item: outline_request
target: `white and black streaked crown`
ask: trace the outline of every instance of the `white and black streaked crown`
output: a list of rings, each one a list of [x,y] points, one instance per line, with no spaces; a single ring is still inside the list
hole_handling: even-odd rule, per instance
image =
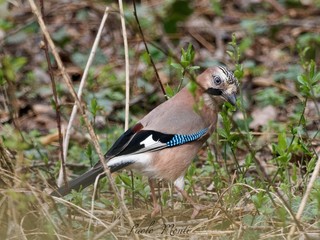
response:
[[[238,87],[239,85],[237,78],[236,79],[232,71],[228,70],[227,68],[223,66],[219,66],[219,69],[226,75],[228,84],[236,84]]]

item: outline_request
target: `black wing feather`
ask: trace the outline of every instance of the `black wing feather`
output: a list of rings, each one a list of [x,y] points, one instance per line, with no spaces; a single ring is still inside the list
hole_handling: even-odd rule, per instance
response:
[[[142,130],[134,135],[130,142],[119,154],[120,155],[125,155],[137,152],[141,150],[146,147],[140,143],[149,137],[152,135],[153,140],[157,142],[158,141],[162,143],[165,143],[171,140],[174,136],[173,134],[167,134],[151,130]]]
[[[107,159],[111,159],[109,158],[119,155],[120,152],[124,150],[131,141],[131,140],[138,131],[140,131],[141,128],[143,128],[142,124],[139,123],[134,126],[130,128],[118,138],[118,139],[112,146],[105,155],[106,160]]]

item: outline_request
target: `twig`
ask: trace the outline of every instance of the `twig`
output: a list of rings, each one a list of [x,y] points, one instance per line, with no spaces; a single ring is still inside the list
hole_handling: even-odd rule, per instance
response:
[[[108,229],[108,227],[102,220],[98,218],[90,212],[82,208],[81,207],[74,204],[62,198],[57,197],[53,197],[56,201],[62,203],[66,205],[74,208],[78,210],[78,211],[83,213],[91,218],[95,219],[95,220],[105,228]],[[32,1],[34,0],[30,0],[28,1]]]
[[[317,154],[318,158],[317,163],[314,169],[310,180],[305,193],[302,199],[297,213],[296,214],[296,219],[299,221],[305,208],[307,203],[307,201],[312,189],[315,182],[316,181],[320,171],[320,152],[317,152]],[[293,224],[289,232],[288,237],[289,240],[293,238],[292,237],[296,229],[296,224]]]
[[[27,240],[26,234],[25,234],[23,226],[24,218],[25,220],[26,214],[20,221],[19,227],[20,231],[20,235],[19,236],[25,240]]]
[[[61,119],[60,104],[58,99],[56,86],[55,79],[53,74],[52,65],[50,59],[48,48],[48,43],[44,35],[43,37],[44,45],[43,49],[45,53],[46,60],[48,65],[48,73],[50,77],[51,82],[51,86],[53,94],[55,105],[56,116],[58,132],[58,138],[60,150],[59,153],[60,153],[61,163],[60,174],[62,175],[61,180],[62,183],[63,181],[66,185],[67,183],[66,168],[65,162],[66,158],[63,153],[63,139],[61,127]],[[40,0],[40,4],[41,12],[42,16],[45,16],[44,11],[44,7],[43,0]],[[44,24],[45,22],[45,18],[43,18]]]
[[[97,189],[100,176],[104,174],[102,173],[98,175],[95,180],[94,185],[94,190],[92,194],[91,204],[91,208],[90,213],[91,213],[88,229],[88,235],[90,230],[91,232],[92,219],[93,221],[92,217],[94,214],[93,215],[94,209],[94,199],[95,201],[96,191]]]
[[[286,9],[280,4],[276,1],[274,0],[264,0],[267,2],[281,15],[286,15]]]
[[[80,101],[81,99],[82,92],[84,85],[85,85],[88,73],[96,52],[101,36],[102,31],[108,16],[109,7],[106,7],[100,26],[96,37],[88,60],[81,80],[80,82],[79,89],[77,95],[79,99]],[[73,122],[77,113],[77,109],[78,109],[76,102],[75,101],[72,111],[69,122],[67,128],[63,144],[63,151],[64,149],[63,155],[64,159],[67,159],[67,155],[69,142],[71,133],[72,125],[73,127]],[[60,171],[58,181],[58,186],[61,186],[62,182],[61,179],[61,175],[63,175],[66,173]]]
[[[130,93],[129,68],[129,63],[128,44],[127,35],[125,21],[124,16],[123,5],[122,0],[119,0],[120,15],[122,30],[124,44],[125,58],[125,64],[126,84],[126,91],[125,110],[125,132],[128,128],[129,124],[129,107]]]
[[[77,105],[85,123],[96,151],[99,157],[100,162],[104,168],[106,175],[115,194],[119,202],[121,208],[124,215],[127,219],[129,223],[130,227],[134,227],[134,223],[128,210],[124,202],[121,198],[119,191],[112,177],[109,169],[106,165],[99,143],[92,126],[84,109],[86,106],[82,107],[78,97],[72,85],[71,80],[69,76],[66,72],[63,64],[57,52],[54,44],[46,27],[34,1],[35,0],[28,0],[35,16],[36,16],[41,29],[45,36],[51,49],[60,71],[65,82]],[[134,239],[139,239],[137,235],[133,233]]]
[[[102,231],[94,237],[94,240],[98,239],[102,239],[102,237],[113,229],[120,221],[119,217],[118,219],[116,219],[113,223],[108,226],[110,227]],[[116,237],[115,238],[116,240]]]
[[[125,126],[124,128],[125,132],[128,128],[129,124],[129,109],[130,91],[129,72],[129,65],[128,46],[127,35],[125,21],[124,15],[123,6],[122,0],[118,0],[120,13],[120,16],[122,31],[124,45],[125,59],[125,75],[126,91],[125,96],[126,94],[125,103]],[[124,194],[125,190],[124,187],[124,183],[122,183],[121,190],[120,189],[121,195],[121,197],[124,198]]]
[[[60,239],[58,232],[57,232],[59,228],[57,225],[58,224],[54,221],[51,213],[49,213],[48,204],[48,203],[43,201],[42,194],[39,195],[39,191],[33,187],[31,186],[33,185],[28,184],[29,188],[32,193],[33,197],[34,196],[39,207],[37,208],[41,211],[38,212],[41,212],[42,216],[45,216],[47,220],[48,220],[53,227],[54,234],[57,236],[57,239]],[[66,224],[66,220],[62,219],[59,211],[57,211],[57,213],[63,223]],[[67,226],[70,226],[68,221]]]
[[[138,25],[139,31],[143,41],[144,45],[149,57],[151,63],[155,72],[157,80],[159,83],[161,89],[166,99],[168,99],[168,97],[161,81],[157,70],[154,62],[152,58],[147,45],[145,39],[143,32],[141,28],[141,27],[138,16],[137,15],[136,4],[135,0],[133,0],[134,14],[136,21]]]

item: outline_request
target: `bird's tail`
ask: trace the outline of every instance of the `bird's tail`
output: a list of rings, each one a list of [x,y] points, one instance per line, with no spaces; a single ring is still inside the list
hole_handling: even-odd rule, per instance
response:
[[[80,191],[78,190],[83,189],[90,185],[94,183],[97,177],[98,177],[99,175],[99,179],[105,176],[105,174],[102,174],[104,171],[103,167],[100,165],[94,167],[77,178],[70,181],[68,184],[61,187],[51,193],[51,196],[60,197],[64,196],[71,192],[73,190]]]

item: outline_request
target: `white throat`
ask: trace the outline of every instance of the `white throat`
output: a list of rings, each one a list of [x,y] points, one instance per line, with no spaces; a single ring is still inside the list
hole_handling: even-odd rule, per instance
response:
[[[220,102],[219,100],[220,100],[217,96],[215,99],[208,94],[209,93],[204,93],[203,96],[204,104],[210,108],[214,110],[218,110],[218,109],[222,103],[223,101],[223,100],[222,98]]]

